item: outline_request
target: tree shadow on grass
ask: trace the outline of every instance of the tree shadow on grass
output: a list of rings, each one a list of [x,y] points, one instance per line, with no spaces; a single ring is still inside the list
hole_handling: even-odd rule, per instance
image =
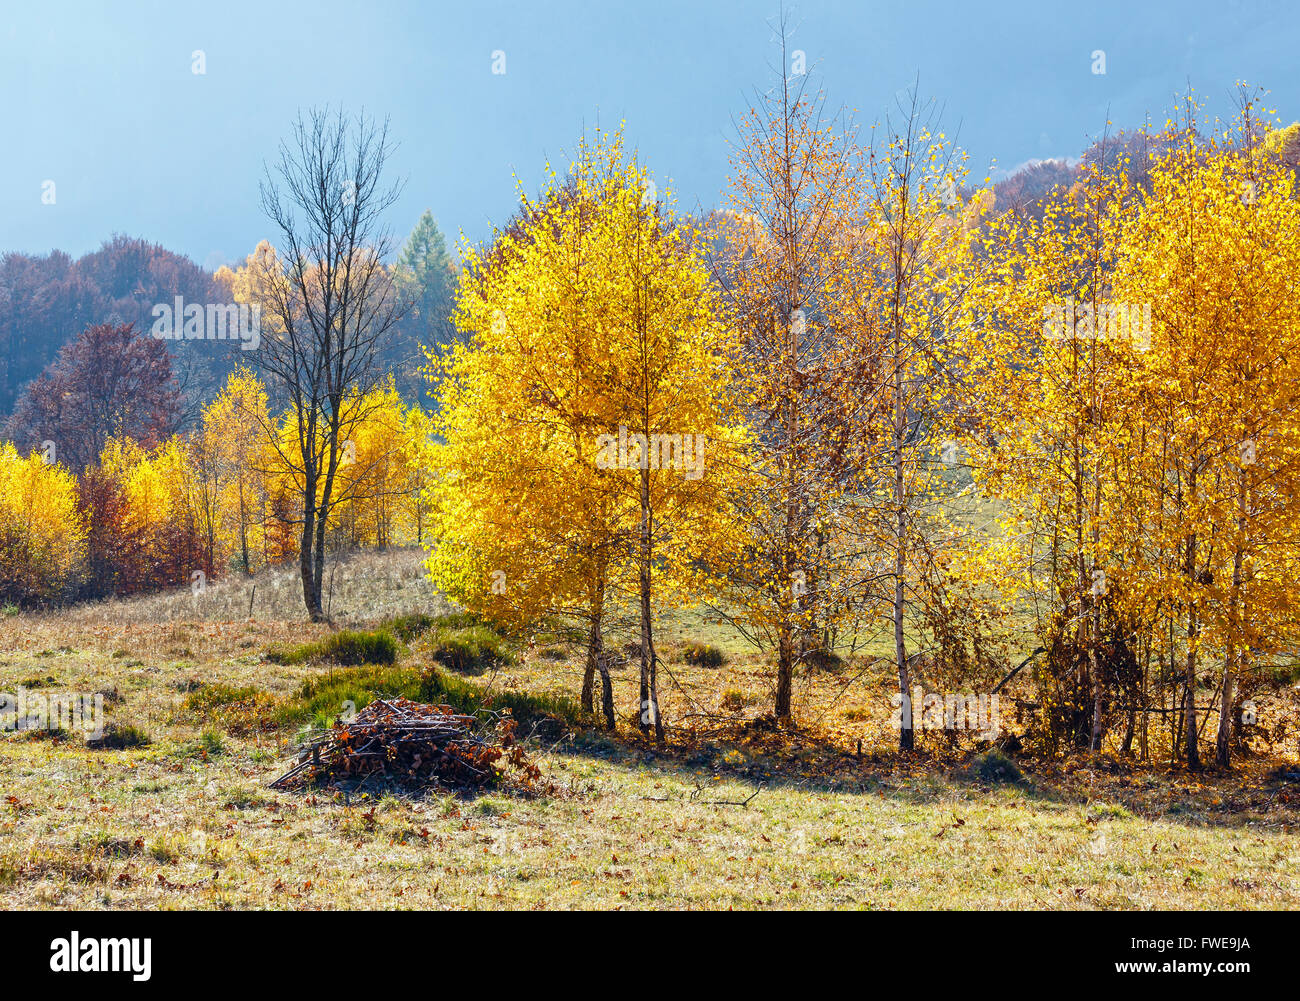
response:
[[[758,788],[838,795],[884,796],[918,805],[1011,790],[1029,804],[1088,807],[1090,821],[1129,814],[1149,821],[1163,820],[1197,828],[1276,828],[1300,824],[1300,765],[1256,754],[1240,759],[1231,771],[1209,770],[1198,772],[1147,765],[1109,755],[1082,755],[1063,760],[1042,761],[1027,757],[1009,759],[976,747],[954,752],[923,749],[909,753],[893,751],[858,754],[817,735],[783,731],[759,736],[741,733],[657,747],[636,733],[574,730],[546,753],[590,758],[621,766],[650,768],[681,784],[696,788],[682,800],[739,807]],[[720,795],[715,789],[726,782],[746,787],[749,792]],[[761,803],[761,794],[749,800],[752,807]]]
[[[616,732],[605,731],[570,698],[562,695],[496,689],[494,682],[462,677],[444,669],[422,672],[412,667],[379,669],[371,667],[339,670],[307,682],[294,707],[304,711],[337,706],[344,699],[360,700],[380,689],[419,701],[441,703],[489,721],[509,711],[534,757],[561,755],[596,759],[625,767],[651,767],[695,790],[696,803],[718,798],[704,790],[728,781],[749,787],[744,797],[728,794],[726,805],[737,805],[757,788],[799,790],[812,793],[884,796],[917,804],[930,804],[959,795],[990,795],[997,787],[1017,789],[1027,802],[1118,809],[1148,820],[1164,819],[1192,827],[1274,827],[1300,823],[1300,782],[1285,775],[1300,773],[1300,765],[1258,755],[1242,757],[1233,771],[1169,769],[1109,755],[1079,755],[1059,761],[1019,757],[1009,762],[1021,775],[977,759],[988,748],[928,746],[907,754],[893,750],[857,754],[816,731],[778,729],[769,719],[745,720],[708,736],[675,734],[665,747],[657,747],[624,719]]]

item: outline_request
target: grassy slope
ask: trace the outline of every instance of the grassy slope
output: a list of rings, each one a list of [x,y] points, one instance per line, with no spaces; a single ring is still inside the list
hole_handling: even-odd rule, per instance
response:
[[[154,737],[147,748],[89,751],[78,742],[0,737],[0,906],[5,907],[1182,907],[1300,907],[1300,789],[1264,780],[1265,763],[1252,763],[1243,774],[1201,778],[1098,762],[1033,772],[1025,785],[988,785],[963,777],[952,756],[906,764],[889,755],[890,734],[879,710],[888,676],[868,676],[836,702],[845,675],[801,677],[799,693],[807,731],[798,741],[732,732],[657,756],[629,741],[565,744],[542,757],[549,792],[527,798],[497,793],[475,799],[351,799],[272,792],[265,785],[285,767],[276,736],[233,736],[179,711],[187,690],[221,681],[287,695],[320,667],[265,664],[261,654],[271,644],[315,640],[323,628],[284,621],[205,621],[186,595],[50,616],[15,617],[0,623],[0,690],[53,676],[48,691],[116,691],[108,719],[140,726]],[[762,664],[733,646],[732,663],[715,671],[693,670],[673,660],[678,641],[701,630],[687,618],[665,626],[665,649],[681,690],[668,685],[665,718],[718,710],[723,693],[739,691],[751,716],[766,706],[768,680]],[[342,618],[365,619],[362,609],[432,607],[410,553],[364,559],[340,571],[335,608]],[[491,679],[501,689],[577,692],[578,659],[550,660],[538,656]],[[633,670],[618,672],[618,705],[629,714],[635,700]],[[715,803],[749,798],[761,781],[765,788],[745,807]],[[428,652],[416,643],[409,660],[421,663]],[[866,757],[851,753],[862,737]]]

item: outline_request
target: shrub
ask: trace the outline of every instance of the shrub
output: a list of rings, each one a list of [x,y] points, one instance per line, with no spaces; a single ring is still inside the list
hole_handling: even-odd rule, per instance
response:
[[[971,773],[982,781],[993,783],[1020,783],[1024,778],[1017,764],[1000,751],[993,749],[977,756],[971,764]]]
[[[835,673],[843,667],[843,659],[832,650],[819,648],[807,652],[804,657],[805,669],[809,672],[819,671],[827,673]]]
[[[342,713],[347,702],[358,712],[376,698],[401,696],[418,702],[449,706],[459,713],[469,715],[508,709],[519,723],[523,734],[548,719],[557,719],[562,726],[579,726],[582,720],[581,707],[565,696],[502,691],[432,668],[420,673],[411,668],[372,665],[336,670],[305,680],[294,696],[281,702],[276,718],[283,725],[309,724],[321,728],[330,726]]]
[[[683,657],[686,663],[694,666],[708,668],[716,668],[722,666],[728,661],[723,652],[716,647],[711,645],[697,642],[691,642],[684,647]]]

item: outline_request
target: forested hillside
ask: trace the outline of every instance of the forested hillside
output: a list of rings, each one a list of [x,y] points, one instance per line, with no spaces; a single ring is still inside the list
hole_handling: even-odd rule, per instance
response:
[[[101,324],[130,325],[138,332],[148,336],[155,322],[154,306],[175,301],[202,304],[233,301],[230,268],[210,272],[183,255],[141,238],[113,235],[97,250],[75,260],[58,249],[40,255],[9,250],[0,254],[0,420],[12,415],[27,387],[88,327]],[[447,342],[451,332],[449,316],[456,267],[431,213],[426,213],[416,225],[396,265],[401,269],[414,305],[384,349],[384,362],[393,371],[401,395],[413,403],[423,395],[423,384],[415,372],[422,363],[419,345]],[[193,426],[202,404],[211,399],[242,358],[239,343],[189,343],[183,339],[165,341],[180,398],[181,426]]]

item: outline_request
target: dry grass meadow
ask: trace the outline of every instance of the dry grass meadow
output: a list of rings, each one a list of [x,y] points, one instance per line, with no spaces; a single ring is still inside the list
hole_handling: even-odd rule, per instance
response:
[[[290,764],[295,726],[276,714],[328,666],[272,663],[266,651],[318,639],[330,630],[304,622],[294,575],[285,571],[259,576],[250,620],[248,581],[45,615],[13,614],[0,621],[0,690],[102,692],[109,723],[147,735],[148,744],[92,750],[78,734],[17,733],[0,736],[0,908],[973,908],[1300,908],[1300,794],[1293,736],[1230,773],[1197,775],[1105,756],[1046,765],[1025,760],[1019,782],[970,768],[972,748],[935,746],[906,761],[891,751],[887,674],[864,662],[798,679],[798,732],[776,733],[761,724],[770,694],[765,663],[724,630],[687,616],[661,623],[668,670],[663,713],[670,723],[701,722],[690,739],[680,728],[661,752],[634,737],[635,669],[616,671],[619,733],[612,737],[582,726],[540,727],[530,743],[544,775],[536,789],[478,795],[272,791],[266,786]],[[420,553],[361,555],[341,563],[332,585],[335,625],[372,626],[398,614],[447,611],[421,575]],[[566,705],[580,689],[580,650],[541,636],[509,665],[466,680],[484,691]],[[406,642],[387,679],[410,678],[430,661],[428,635]],[[693,668],[680,660],[684,643],[707,639],[729,653],[721,668]],[[245,689],[237,707],[203,706],[204,692]],[[1296,690],[1276,690],[1274,712],[1290,712]]]

